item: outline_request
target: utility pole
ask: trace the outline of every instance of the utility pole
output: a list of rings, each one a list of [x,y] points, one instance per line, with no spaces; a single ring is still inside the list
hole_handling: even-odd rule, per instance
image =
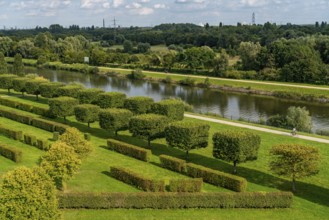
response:
[[[252,17],[252,25],[255,25],[256,23],[256,17],[255,12],[253,12]]]
[[[103,17],[103,28],[105,28],[105,19]]]
[[[116,42],[116,41],[117,29],[116,31],[117,27],[117,23],[116,23],[117,21],[114,16],[113,22],[114,34],[114,42]]]

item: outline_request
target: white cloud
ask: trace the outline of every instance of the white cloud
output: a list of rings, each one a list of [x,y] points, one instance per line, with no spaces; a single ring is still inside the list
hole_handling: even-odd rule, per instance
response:
[[[175,3],[184,4],[190,4],[197,3],[197,4],[201,3],[205,3],[205,0],[175,0]]]
[[[124,4],[124,0],[113,0],[112,2],[112,6],[115,8],[117,8]]]
[[[137,14],[142,15],[148,15],[153,14],[154,10],[151,8],[143,7],[145,8],[138,9]]]
[[[147,3],[151,1],[149,0],[140,0],[137,2],[142,3]]]
[[[110,6],[110,4],[108,0],[81,0],[80,7],[86,9],[94,9],[105,8],[109,8]]]
[[[130,9],[138,9],[142,7],[142,5],[140,3],[134,2],[133,3],[126,5],[125,8]]]
[[[156,9],[164,9],[168,7],[164,4],[155,4],[154,7]]]

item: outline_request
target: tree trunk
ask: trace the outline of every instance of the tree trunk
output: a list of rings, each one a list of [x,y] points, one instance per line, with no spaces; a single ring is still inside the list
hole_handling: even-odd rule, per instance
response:
[[[292,183],[292,192],[296,192],[296,185],[295,187],[296,183],[295,177],[293,174]]]
[[[10,94],[10,89],[8,87],[8,94]]]
[[[188,162],[189,156],[189,151],[187,149],[186,154],[186,159]]]
[[[116,138],[118,135],[118,131],[116,129],[115,134]]]
[[[236,164],[237,166],[237,161],[234,161],[234,169],[233,173],[236,174],[237,173],[237,169]]]
[[[148,140],[148,148],[151,148],[151,141],[149,137]]]
[[[64,116],[64,122],[66,125],[66,116]]]
[[[36,100],[39,100],[39,98],[37,94],[36,96]]]
[[[90,122],[88,122],[88,129],[90,129]]]

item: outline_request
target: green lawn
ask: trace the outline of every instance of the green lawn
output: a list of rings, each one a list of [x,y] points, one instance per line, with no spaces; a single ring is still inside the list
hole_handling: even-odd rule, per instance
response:
[[[132,219],[251,219],[255,219],[256,215],[260,219],[328,219],[329,193],[329,151],[328,145],[294,138],[289,136],[276,135],[263,132],[257,132],[261,137],[262,141],[257,160],[238,165],[238,175],[245,177],[248,181],[247,191],[267,191],[290,190],[290,181],[271,174],[268,167],[270,149],[274,144],[295,143],[309,145],[319,148],[321,155],[320,173],[310,178],[298,181],[293,207],[289,209],[263,209],[259,210],[247,209],[212,209],[166,210],[127,210],[123,209],[111,210],[62,210],[65,219]],[[185,152],[166,146],[164,139],[159,139],[151,143],[153,156],[150,163],[143,162],[102,148],[106,143],[106,139],[114,136],[108,132],[100,129],[97,123],[93,123],[90,130],[85,124],[77,123],[73,117],[68,117],[69,124],[78,128],[83,132],[91,133],[91,140],[94,146],[94,151],[83,163],[79,173],[69,181],[67,191],[74,192],[88,191],[97,192],[134,192],[138,189],[107,176],[111,165],[120,165],[153,178],[159,178],[167,180],[171,178],[189,178],[180,174],[159,167],[159,154],[167,154],[184,159]],[[199,164],[227,172],[232,172],[233,165],[212,157],[212,150],[211,137],[214,132],[225,129],[243,130],[244,129],[221,124],[209,123],[211,127],[209,139],[210,143],[208,148],[192,150],[190,156],[190,161]],[[39,158],[43,152],[33,147],[0,136],[0,141],[23,150],[23,160],[21,164],[16,164],[0,156],[0,175],[20,165],[31,166],[36,165]],[[20,124],[0,117],[0,124],[4,124],[45,137],[52,137],[51,133],[29,126]],[[131,137],[128,131],[119,132],[119,139],[146,148],[147,142]],[[216,191],[228,191],[224,189],[205,184],[203,191],[211,192]],[[24,99],[31,104],[36,104],[34,99]],[[55,121],[63,122],[61,118]],[[189,121],[197,119],[184,119]]]

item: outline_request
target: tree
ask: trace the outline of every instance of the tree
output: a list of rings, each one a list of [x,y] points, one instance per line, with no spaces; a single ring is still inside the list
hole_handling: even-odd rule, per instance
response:
[[[89,88],[91,89],[86,89],[78,91],[78,99],[80,104],[91,104],[95,103],[97,99],[97,95],[104,92],[103,90],[96,88]]]
[[[131,118],[129,122],[129,130],[135,138],[136,137],[143,138],[147,140],[148,142],[148,147],[150,147],[150,142],[155,139],[159,138],[164,137],[164,131],[166,126],[168,125],[169,119],[165,116],[153,114],[141,114],[143,115],[138,115]]]
[[[75,154],[74,148],[61,141],[56,141],[58,142],[53,143],[51,147],[48,152],[41,157],[40,162],[40,167],[45,170],[48,175],[52,178],[55,184],[58,189],[64,189],[64,182],[70,179],[78,170],[81,164],[81,161],[76,153]]]
[[[84,123],[88,123],[88,128],[90,128],[90,123],[92,123],[98,120],[98,116],[100,109],[100,107],[95,105],[89,104],[81,104],[83,105],[79,105],[75,106],[74,111],[77,121]]]
[[[137,47],[137,51],[140,53],[147,53],[151,48],[150,44],[148,43],[138,43]]]
[[[309,112],[304,106],[303,108],[299,107],[292,106],[288,108],[287,116],[286,116],[288,124],[299,131],[301,131],[310,132],[310,131],[312,127],[312,123],[311,118],[309,114]]]
[[[183,101],[176,99],[166,99],[159,102],[155,103],[152,104],[149,112],[156,114],[168,116],[167,117],[170,119],[174,121],[183,120],[184,118],[184,116],[185,106]]]
[[[24,70],[24,65],[22,61],[22,55],[18,53],[14,56],[13,69],[13,73],[19,76],[23,76],[25,75]]]
[[[223,77],[228,68],[229,64],[229,57],[227,53],[223,50],[222,50],[221,54],[215,57],[213,63],[213,75],[216,76]]]
[[[186,157],[188,160],[188,155],[189,151],[193,149],[204,148],[208,146],[208,139],[210,126],[206,124],[202,123],[182,121],[180,122],[174,122],[168,125],[165,130],[165,135],[168,146],[176,147],[180,148],[186,151]]]
[[[23,93],[22,94],[22,96],[24,96],[24,92],[26,92],[26,90],[25,86],[26,82],[30,80],[29,78],[14,78],[13,81],[13,87],[14,91],[19,92]]]
[[[243,69],[246,70],[252,70],[256,68],[256,59],[261,50],[261,45],[257,42],[258,43],[248,42],[241,42],[239,48],[239,54],[241,58],[242,62]]]
[[[74,98],[78,98],[78,95],[80,91],[84,89],[84,86],[80,84],[69,84],[69,85],[58,87],[56,90],[56,95],[59,96],[65,96]]]
[[[3,53],[1,51],[0,54],[0,74],[4,74],[8,72],[7,63],[5,60],[5,57]]]
[[[131,53],[133,50],[133,45],[131,41],[127,40],[125,40],[123,44],[123,51],[126,53]]]
[[[38,100],[38,94],[39,96],[41,92],[40,89],[40,85],[43,83],[47,83],[48,81],[48,80],[42,77],[37,77],[37,78],[26,81],[25,85],[25,89],[26,93],[36,95],[36,99]]]
[[[232,131],[229,130],[225,131],[218,132],[213,135],[213,157],[221,159],[229,162],[233,162],[234,168],[234,173],[238,173],[236,167],[238,163],[242,163],[251,160],[256,160],[257,158],[258,151],[261,141],[260,137],[252,132],[246,131]]]
[[[55,220],[60,219],[60,213],[58,209],[58,203],[56,195],[56,190],[50,177],[40,168],[32,168],[21,167],[9,172],[3,176],[3,183],[1,187],[0,204],[0,215],[1,219],[14,219],[18,220],[39,219]]]
[[[40,84],[39,91],[40,89],[40,95],[47,98],[53,98],[55,97],[57,93],[57,89],[64,86],[64,84],[60,82],[46,82],[48,83],[44,83]]]
[[[72,147],[77,155],[80,157],[78,158],[84,158],[90,154],[92,152],[93,148],[90,142],[86,140],[85,140],[84,136],[77,128],[71,127],[69,128],[67,128],[65,132],[60,136],[59,140]]]
[[[14,88],[13,87],[13,80],[18,77],[17,76],[12,74],[4,74],[0,75],[0,88],[3,89],[7,89],[8,91],[8,93],[10,93],[10,89]]]
[[[288,177],[292,179],[292,191],[296,191],[296,180],[306,177],[313,176],[319,172],[318,164],[320,159],[319,152],[317,148],[295,144],[283,144],[281,145],[273,146],[270,152],[272,156],[270,163],[270,168],[272,172],[278,175]]]
[[[151,97],[137,96],[133,97],[131,97],[126,99],[124,102],[124,108],[125,108],[131,111],[135,114],[144,114],[148,112],[151,107],[151,106],[154,101]]]
[[[129,121],[133,114],[132,112],[126,109],[121,109],[111,108],[113,109],[108,109],[102,110],[99,114],[99,121],[100,127],[107,130],[114,131],[116,136],[118,131],[128,129],[129,125]]]
[[[70,97],[59,97],[57,98],[50,99],[48,100],[49,106],[49,110],[51,114],[60,117],[64,117],[64,121],[66,121],[66,117],[69,116],[74,115],[74,107],[79,104],[78,100]]]
[[[126,98],[126,94],[118,92],[108,92],[104,93],[99,93],[97,96],[96,104],[102,108],[118,108],[123,107]]]

